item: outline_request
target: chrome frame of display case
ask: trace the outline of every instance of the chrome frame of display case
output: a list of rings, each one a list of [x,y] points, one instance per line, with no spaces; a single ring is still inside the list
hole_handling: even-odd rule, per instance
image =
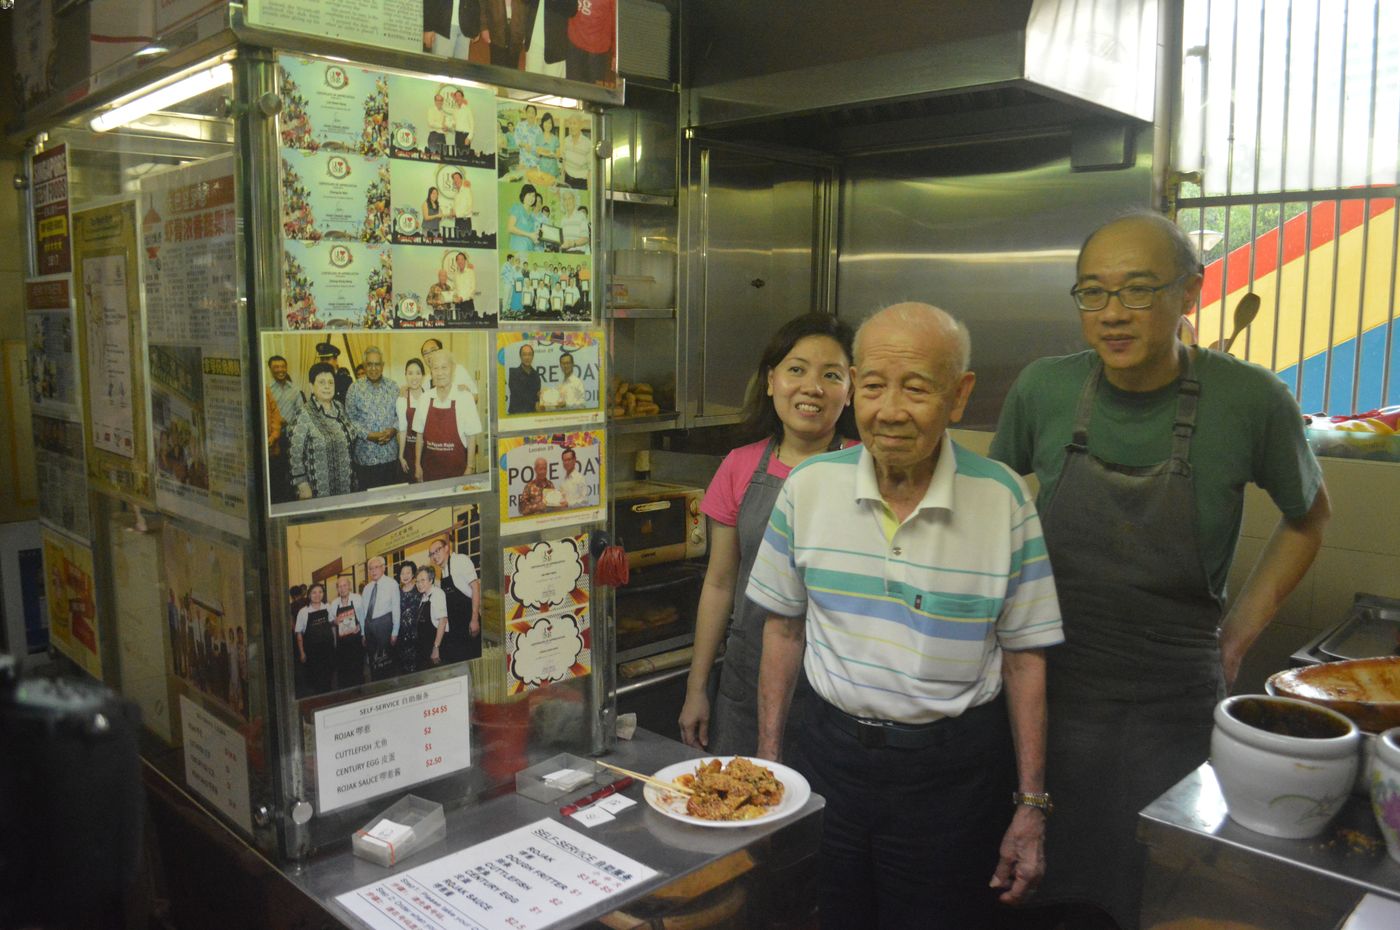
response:
[[[269,517],[263,495],[268,478],[259,440],[265,428],[262,397],[260,331],[280,328],[281,266],[278,115],[280,102],[277,62],[279,52],[345,58],[359,66],[472,81],[515,92],[553,94],[586,102],[596,145],[590,215],[603,216],[601,103],[621,103],[624,86],[608,89],[522,71],[250,27],[239,4],[231,4],[225,29],[131,70],[127,61],[90,80],[86,95],[55,96],[26,112],[27,126],[15,135],[43,140],[42,130],[85,116],[208,62],[230,62],[234,73],[230,107],[236,202],[242,232],[235,235],[238,297],[240,302],[247,436],[248,539],[237,539],[244,562],[247,623],[262,631],[266,713],[274,718],[262,736],[269,757],[266,792],[249,785],[255,843],[266,853],[298,860],[354,831],[387,794],[317,817],[304,799],[308,793],[304,725],[309,716],[292,689],[294,657],[280,618],[284,611],[286,526],[307,518]],[[594,588],[592,600],[593,669],[588,681],[576,685],[585,697],[586,749],[597,754],[611,747],[614,737],[611,592]],[[483,557],[495,550],[497,559],[482,558],[483,591],[501,589],[500,539],[494,474],[489,488],[461,499],[478,505],[482,520]],[[88,497],[113,502],[94,508],[92,542],[101,616],[115,617],[111,590],[102,592],[101,575],[111,578],[110,566],[98,570],[96,562],[111,559],[111,546],[104,542],[114,501],[93,490]],[[480,771],[481,747],[474,744],[470,767],[413,788],[456,789],[454,799],[475,797],[498,786],[484,783]],[[595,222],[593,326],[600,326],[606,266],[602,222]],[[510,536],[513,545],[598,529],[599,524],[587,522]],[[367,683],[353,690],[335,692],[326,706],[364,699],[392,688],[391,682]],[[335,519],[414,509],[411,504],[379,504],[335,511]],[[413,673],[419,685],[461,674],[463,668]],[[233,538],[201,525],[200,529],[227,543]],[[498,426],[487,456],[494,462]],[[117,648],[110,636],[103,650],[110,654]]]

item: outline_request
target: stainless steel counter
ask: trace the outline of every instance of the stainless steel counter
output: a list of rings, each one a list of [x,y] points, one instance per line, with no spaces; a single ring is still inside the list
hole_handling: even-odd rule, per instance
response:
[[[1141,925],[1145,929],[1188,918],[1240,921],[1242,925],[1284,930],[1334,930],[1366,892],[1400,902],[1400,864],[1389,858],[1368,804],[1362,797],[1352,796],[1337,819],[1320,837],[1310,840],[1282,840],[1255,833],[1229,820],[1214,770],[1207,762],[1141,812],[1137,836],[1147,847],[1148,862]]]
[[[767,870],[781,873],[806,868],[817,847],[824,799],[814,794],[801,810],[784,821],[768,824],[760,822],[741,829],[718,829],[692,826],[671,820],[651,809],[642,798],[640,783],[623,792],[640,803],[619,814],[612,822],[588,829],[559,814],[560,805],[589,791],[586,787],[550,804],[511,794],[448,813],[446,839],[388,870],[353,856],[347,835],[344,851],[318,857],[296,870],[287,870],[286,878],[344,925],[357,928],[363,925],[333,901],[336,896],[544,818],[566,823],[593,839],[657,870],[660,874],[627,899],[616,899],[581,914],[564,926],[588,926],[601,917],[607,927],[646,926],[648,921],[691,907],[707,895],[704,903],[719,907],[715,894],[728,887],[727,899],[743,898],[735,906],[756,907],[755,895],[735,895],[729,881],[750,871]],[[632,741],[619,741],[616,748],[602,759],[644,774],[701,754],[673,740],[639,729]],[[779,922],[751,912],[748,926],[772,926]]]

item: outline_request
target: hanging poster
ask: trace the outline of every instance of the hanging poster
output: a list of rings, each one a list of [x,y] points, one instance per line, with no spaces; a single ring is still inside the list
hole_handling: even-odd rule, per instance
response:
[[[181,695],[179,700],[186,783],[195,792],[248,833],[253,832],[248,773],[247,739],[237,730],[227,725],[186,696]]]
[[[494,328],[497,322],[497,302],[495,264],[495,252],[452,247],[397,246],[393,246],[395,270],[393,298],[394,326],[398,328]]]
[[[246,0],[246,15],[249,25],[406,51],[421,51],[422,35],[419,22],[422,5],[433,0],[323,0],[310,4],[302,0]]]
[[[92,550],[87,546],[73,541],[44,527],[41,531],[44,554],[46,601],[49,615],[50,643],[89,674],[99,680],[103,678],[101,645],[96,613]]]
[[[457,491],[485,490],[490,484],[489,388],[491,335],[444,330],[429,336],[413,332],[262,333],[263,359],[285,363],[289,380],[279,390],[301,390],[306,399],[293,423],[267,420],[268,473],[271,514],[277,516],[437,497]]]
[[[129,513],[113,512],[109,517],[105,545],[113,595],[111,628],[120,632],[115,638],[116,680],[121,681],[121,693],[140,709],[142,726],[167,744],[173,743],[171,680],[167,671],[165,615],[162,606],[160,533],[127,531],[132,524]]]
[[[429,80],[403,75],[389,75],[390,156],[401,159],[414,159],[494,170],[496,139],[494,128],[495,96],[490,90],[444,81]]]
[[[148,334],[151,343],[206,346],[237,354],[242,332],[238,293],[235,228],[234,156],[228,155],[146,175],[139,185],[144,197],[141,230],[145,260],[143,268]]]
[[[283,239],[283,316],[288,329],[358,329],[387,327],[391,318],[393,264],[390,246],[352,242],[313,242]]]
[[[145,176],[140,184],[143,196],[142,238],[145,257],[143,268],[148,340],[157,507],[234,533],[246,536],[248,488],[240,306],[238,297],[232,155]]]
[[[307,59],[283,54],[278,60],[281,85],[282,109],[278,117],[282,147],[314,152],[324,149],[343,154],[379,158],[388,151],[388,85],[386,76],[329,59]],[[311,4],[287,2],[276,5],[297,8],[301,17],[318,17],[338,3]],[[342,4],[355,12],[348,18],[357,19],[382,5],[373,0]],[[334,31],[319,31],[319,35],[335,35]],[[254,22],[250,5],[249,21]]]
[[[479,510],[474,504],[293,525],[287,528],[287,576],[290,586],[281,635],[289,636],[296,661],[295,693],[302,698],[467,660],[480,651],[481,605],[479,574],[482,555]],[[360,630],[336,627],[336,604],[359,604]],[[449,626],[454,617],[469,647],[464,655]],[[445,620],[449,624],[440,642],[437,632]],[[473,616],[478,630],[472,635]]]
[[[393,194],[393,241],[397,243],[426,244],[451,244],[474,249],[495,250],[497,242],[497,186],[494,174],[490,169],[432,162],[395,159],[390,162],[391,187]]]
[[[81,423],[36,415],[32,419],[40,522],[45,526],[62,530],[81,540],[90,540],[90,529],[86,474],[84,463],[84,431]]]
[[[314,241],[323,239],[373,243],[385,242],[389,239],[390,176],[388,160],[348,155],[332,150],[307,151],[284,147],[281,151],[281,220],[284,238]]]
[[[603,418],[603,386],[606,382],[603,370],[603,332],[599,330],[579,330],[548,332],[503,331],[497,333],[495,366],[497,382],[498,422],[505,428],[548,428],[601,422]]]
[[[65,274],[71,271],[72,259],[69,217],[68,166],[66,145],[60,144],[32,157],[32,209],[37,272],[41,275]]]
[[[152,505],[145,409],[146,401],[137,245],[136,203],[131,199],[73,213],[74,266],[80,365],[86,382],[87,460],[89,475],[96,487],[139,505]]]
[[[506,648],[510,694],[517,694],[548,684],[589,674],[591,667],[591,632],[589,614],[588,534],[505,547],[503,562],[506,598]]]
[[[71,297],[71,278],[66,276],[27,281],[25,286],[26,306],[25,324],[27,341],[30,406],[34,413],[76,421],[80,416],[76,339]]]
[[[183,693],[197,692],[242,721],[249,717],[249,649],[254,645],[245,620],[243,559],[240,550],[188,532],[168,520],[161,533],[163,582],[159,597],[166,632],[164,653],[167,673],[179,679]]]
[[[604,431],[587,431],[500,438],[499,473],[501,533],[506,534],[550,527],[592,522],[604,519],[605,482],[604,477]]]

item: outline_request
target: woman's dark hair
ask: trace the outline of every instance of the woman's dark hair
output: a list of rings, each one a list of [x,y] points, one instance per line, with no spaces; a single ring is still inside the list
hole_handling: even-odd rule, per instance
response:
[[[306,594],[309,600],[312,591],[318,588],[321,590],[323,603],[326,599],[326,590],[325,585],[321,582],[315,582],[306,588]]]
[[[417,571],[416,563],[411,560],[405,560],[398,563],[395,567],[394,576],[396,580],[400,578],[405,567],[409,568],[413,577],[416,577]]]
[[[801,339],[811,336],[824,336],[837,341],[849,362],[853,360],[853,329],[829,313],[815,312],[791,319],[775,332],[761,355],[756,376],[748,392],[744,408],[744,418],[738,429],[739,441],[747,443],[782,435],[783,425],[767,392],[767,377]],[[835,429],[837,435],[853,439],[858,435],[851,407],[846,406],[838,419]]]
[[[323,373],[329,374],[334,377],[336,370],[332,365],[326,362],[318,362],[309,367],[307,380],[308,386],[313,385],[318,376]]]
[[[522,186],[518,198],[519,202],[524,203],[527,194],[532,197],[536,195],[537,191],[534,185],[530,184],[526,184]]]
[[[551,113],[545,113],[541,118],[540,124],[543,129],[545,119],[548,120],[551,127],[555,129],[555,121]]]
[[[415,357],[408,360],[405,365],[405,372],[406,374],[410,366],[416,365],[419,369],[420,373],[426,375],[426,369],[421,359]],[[406,564],[412,564],[411,562]]]
[[[427,193],[426,198],[426,203],[432,203],[434,194],[438,194],[440,198],[440,192],[436,186],[430,186]]]

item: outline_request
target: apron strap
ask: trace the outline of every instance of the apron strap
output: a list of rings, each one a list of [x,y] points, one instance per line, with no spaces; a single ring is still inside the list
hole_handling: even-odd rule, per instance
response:
[[[776,451],[780,443],[779,437],[775,436],[769,440],[754,473],[756,475],[766,474],[770,460]]]
[[[1103,370],[1102,361],[1096,357],[1089,376],[1086,380],[1079,396],[1073,425],[1071,442],[1067,446],[1068,451],[1087,451],[1088,429],[1095,399]]]
[[[1179,350],[1179,365],[1182,373],[1178,390],[1177,406],[1173,426],[1173,437],[1170,457],[1175,471],[1190,474],[1189,451],[1196,424],[1199,397],[1201,391],[1200,382],[1196,376],[1194,356],[1184,344]],[[1098,388],[1103,374],[1102,362],[1096,358],[1093,368],[1082,389],[1077,404],[1070,443],[1065,447],[1069,451],[1087,451],[1088,429]]]
[[[1199,381],[1196,377],[1194,356],[1184,344],[1180,350],[1180,362],[1182,374],[1174,423],[1171,454],[1173,469],[1183,474],[1190,474],[1189,451],[1196,424],[1199,397],[1201,389]]]

